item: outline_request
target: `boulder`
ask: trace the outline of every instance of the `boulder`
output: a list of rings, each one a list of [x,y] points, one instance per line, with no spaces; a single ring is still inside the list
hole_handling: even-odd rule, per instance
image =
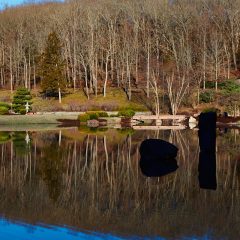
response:
[[[87,126],[90,127],[99,127],[99,121],[97,120],[88,120],[87,122]]]

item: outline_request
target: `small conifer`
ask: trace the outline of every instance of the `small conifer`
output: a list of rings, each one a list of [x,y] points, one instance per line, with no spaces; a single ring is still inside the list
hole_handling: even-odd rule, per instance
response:
[[[28,110],[31,111],[31,104],[32,104],[31,100],[32,98],[29,90],[25,88],[19,88],[16,92],[13,98],[12,107],[15,113],[26,114],[26,106],[28,102],[29,108]]]

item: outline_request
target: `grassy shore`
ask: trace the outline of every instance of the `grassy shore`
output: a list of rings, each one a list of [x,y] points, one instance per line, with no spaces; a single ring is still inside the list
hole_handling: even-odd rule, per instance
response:
[[[53,124],[57,125],[61,124],[61,121],[58,120],[77,120],[77,118],[79,114],[77,113],[70,113],[72,114],[66,113],[59,113],[57,114],[44,114],[38,115],[40,114],[26,115],[4,115],[0,116],[0,125],[6,125],[11,126],[9,125],[15,126],[19,125],[44,124]]]

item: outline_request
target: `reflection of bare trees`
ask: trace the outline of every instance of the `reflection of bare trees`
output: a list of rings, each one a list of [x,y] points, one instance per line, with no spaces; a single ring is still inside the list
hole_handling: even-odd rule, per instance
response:
[[[159,132],[137,132],[131,135],[127,135],[114,141],[112,137],[108,132],[100,134],[89,133],[82,136],[81,140],[66,138],[62,131],[61,144],[59,145],[59,134],[52,133],[47,136],[43,134],[32,135],[31,151],[18,155],[11,141],[0,146],[0,213],[4,213],[10,217],[18,217],[28,221],[41,220],[48,223],[72,225],[86,228],[140,234],[159,234],[163,236],[181,236],[185,234],[205,234],[205,230],[210,228],[218,234],[231,232],[235,235],[238,231],[234,224],[236,217],[240,213],[239,204],[239,189],[240,173],[239,162],[234,154],[230,154],[222,150],[227,141],[235,143],[234,134],[230,133],[226,138],[222,136],[218,137],[218,176],[219,188],[215,193],[198,189],[198,141],[197,132],[189,131]],[[179,147],[179,154],[177,160],[180,167],[176,172],[161,178],[145,178],[141,173],[138,165],[139,157],[138,149],[142,140],[147,137],[152,138],[157,136],[175,144]],[[56,199],[51,198],[47,184],[53,184],[60,183],[52,189],[59,191]],[[227,222],[224,229],[220,228],[224,218]]]

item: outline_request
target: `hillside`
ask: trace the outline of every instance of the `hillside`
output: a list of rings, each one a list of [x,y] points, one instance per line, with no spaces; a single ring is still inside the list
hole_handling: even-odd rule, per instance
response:
[[[84,0],[74,1],[69,0],[63,3],[53,3],[31,4],[0,11],[0,88],[13,91],[20,86],[24,86],[33,92],[44,87],[45,95],[49,97],[48,89],[53,87],[57,91],[58,85],[66,89],[67,93],[77,92],[64,98],[60,108],[54,100],[49,104],[42,99],[35,99],[36,107],[40,106],[45,109],[44,105],[50,105],[63,110],[67,104],[73,109],[80,106],[97,105],[118,105],[111,108],[121,108],[122,97],[113,98],[112,89],[126,98],[123,105],[130,105],[138,101],[149,109],[154,110],[158,104],[164,112],[178,113],[182,107],[193,108],[201,102],[201,94],[211,98],[206,102],[215,105],[225,105],[228,111],[238,110],[240,105],[239,99],[229,93],[226,101],[222,101],[225,97],[220,86],[224,82],[231,80],[235,81],[239,77],[240,57],[239,33],[240,29],[240,2],[223,0],[201,1],[170,1],[155,0],[139,1],[135,0],[119,1],[88,1]],[[49,38],[55,34],[59,42],[58,48],[53,51],[60,53],[57,60],[60,65],[52,61],[49,73],[44,67],[44,62],[49,62],[46,56],[54,49],[50,47]],[[54,77],[56,82],[54,87],[49,77],[54,71],[54,66],[61,66]],[[64,80],[60,85],[59,78]],[[84,100],[83,93],[88,100]]]

